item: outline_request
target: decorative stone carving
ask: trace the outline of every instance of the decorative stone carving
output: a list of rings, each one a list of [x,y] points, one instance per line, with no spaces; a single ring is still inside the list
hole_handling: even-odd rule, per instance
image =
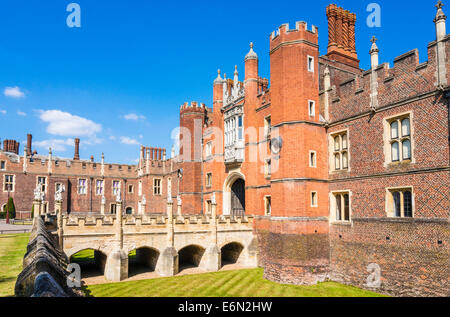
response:
[[[41,190],[41,186],[38,184],[34,190],[34,200],[42,200]]]
[[[55,193],[55,201],[61,201],[63,200],[62,195],[63,192],[65,192],[65,187],[62,183],[61,186],[59,188]]]

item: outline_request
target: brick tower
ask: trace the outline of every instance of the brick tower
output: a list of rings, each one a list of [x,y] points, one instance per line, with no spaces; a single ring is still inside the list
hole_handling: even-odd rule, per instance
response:
[[[327,277],[329,245],[328,238],[328,199],[326,130],[320,122],[318,101],[319,89],[319,78],[318,61],[319,57],[317,28],[313,26],[309,31],[305,22],[296,22],[296,29],[290,30],[287,24],[282,25],[277,32],[272,34],[270,41],[271,83],[272,107],[277,110],[272,111],[272,175],[271,179],[272,205],[272,212],[267,226],[269,234],[265,245],[267,249],[265,268],[265,277],[274,281],[302,284],[308,284],[323,280]]]
[[[180,182],[179,194],[182,201],[182,214],[197,214],[202,210],[202,134],[205,117],[206,109],[205,105],[194,102],[190,104],[186,103],[180,107],[180,155],[182,174],[182,178]]]

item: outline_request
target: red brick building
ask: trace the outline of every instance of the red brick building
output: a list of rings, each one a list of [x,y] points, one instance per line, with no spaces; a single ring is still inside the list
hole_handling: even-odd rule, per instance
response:
[[[49,210],[53,210],[53,196],[57,186],[66,185],[64,212],[100,211],[103,195],[106,202],[106,212],[114,212],[115,195],[120,187],[125,206],[130,213],[163,213],[168,196],[181,198],[183,214],[209,213],[213,202],[217,203],[218,214],[249,214],[257,216],[255,229],[259,242],[261,264],[268,279],[284,283],[309,284],[329,279],[396,295],[450,295],[449,245],[450,229],[449,73],[450,38],[446,32],[445,18],[440,1],[437,7],[435,40],[428,44],[428,61],[420,64],[417,49],[401,55],[394,60],[394,67],[378,62],[379,49],[373,37],[371,51],[371,70],[360,69],[355,40],[356,15],[334,5],[327,6],[329,42],[327,55],[319,56],[318,29],[299,21],[292,30],[286,23],[270,36],[271,81],[258,75],[258,57],[252,46],[245,58],[245,76],[240,82],[237,66],[232,79],[218,75],[213,84],[213,108],[198,103],[184,104],[180,110],[180,154],[167,159],[165,150],[142,147],[138,166],[124,166],[80,160],[77,141],[74,159],[60,159],[50,156],[31,155],[31,136],[23,156],[19,156],[19,144],[8,140],[0,154],[3,189],[0,193],[0,201],[5,204],[8,193],[15,198],[17,211],[28,212],[32,204],[33,190],[39,182],[45,187]]]

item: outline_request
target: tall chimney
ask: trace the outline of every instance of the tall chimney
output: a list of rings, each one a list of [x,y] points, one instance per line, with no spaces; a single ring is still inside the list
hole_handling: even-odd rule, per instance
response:
[[[80,140],[79,138],[75,138],[75,147],[74,160],[80,160],[79,152],[79,148]]]
[[[27,155],[31,155],[32,153],[32,134],[27,134]]]
[[[356,68],[359,68],[359,61],[357,55],[355,41],[355,33],[356,15],[334,4],[332,4],[327,7],[328,29],[328,51],[327,56],[331,59]]]

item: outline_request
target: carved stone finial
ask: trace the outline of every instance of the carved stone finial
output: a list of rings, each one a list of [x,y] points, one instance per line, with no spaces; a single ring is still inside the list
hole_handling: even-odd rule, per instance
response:
[[[436,7],[439,11],[440,8],[441,10],[444,5],[441,0],[439,0],[437,4],[436,3]]]
[[[377,42],[377,39],[374,35],[370,41],[374,44]]]

